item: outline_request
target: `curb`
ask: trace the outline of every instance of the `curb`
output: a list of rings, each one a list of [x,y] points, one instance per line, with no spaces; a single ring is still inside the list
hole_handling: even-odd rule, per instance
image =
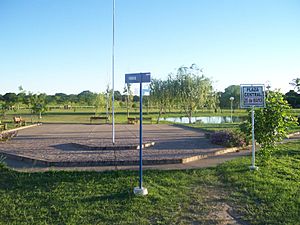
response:
[[[218,150],[212,153],[200,155],[195,156],[191,157],[183,158],[181,161],[182,164],[187,163],[195,161],[202,159],[207,158],[211,156],[223,155],[224,154],[235,152],[242,150],[245,150],[249,148],[247,147],[234,147],[232,148],[228,148],[220,150]]]
[[[129,160],[117,161],[113,160],[107,161],[51,161],[19,155],[15,155],[10,153],[0,152],[0,154],[8,158],[25,162],[31,163],[35,166],[59,167],[76,167],[99,166],[134,166],[139,165],[139,160]],[[221,155],[223,154],[235,152],[240,150],[244,150],[247,148],[230,148],[218,150],[212,153],[206,154],[202,154],[190,157],[173,159],[165,159],[155,160],[149,159],[143,160],[143,165],[152,165],[175,164],[184,164],[195,161],[207,158],[211,156]]]
[[[288,134],[287,137],[288,139],[298,135],[300,135],[300,132],[296,132],[294,133]]]
[[[41,123],[36,123],[38,124],[34,124],[26,126],[15,128],[8,130],[7,130],[0,132],[2,134],[11,132],[16,131],[22,130],[25,129],[34,127],[42,125]]]

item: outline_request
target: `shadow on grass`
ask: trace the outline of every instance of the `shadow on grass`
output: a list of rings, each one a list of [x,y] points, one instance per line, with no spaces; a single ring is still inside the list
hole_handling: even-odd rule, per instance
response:
[[[124,201],[129,199],[133,197],[133,194],[132,194],[127,191],[122,191],[118,193],[113,193],[105,195],[99,196],[92,196],[84,198],[83,197],[80,201],[83,203],[88,203],[92,204],[96,202],[103,201]]]
[[[292,157],[296,156],[298,159],[300,156],[300,151],[298,150],[287,150],[285,151],[277,151],[273,153],[273,156],[277,157],[281,157],[286,156]]]

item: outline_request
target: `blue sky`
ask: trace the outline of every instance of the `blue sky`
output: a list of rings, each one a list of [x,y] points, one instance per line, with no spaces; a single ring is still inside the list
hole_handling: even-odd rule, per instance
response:
[[[122,91],[124,86],[124,74],[132,72],[152,72],[152,77],[164,79],[177,68],[195,63],[204,70],[205,75],[213,80],[215,89],[222,90],[232,84],[264,83],[269,82],[273,88],[280,88],[284,92],[292,88],[289,84],[293,78],[300,77],[300,0],[138,0],[116,0],[115,89]],[[35,92],[45,92],[49,94],[60,92],[75,94],[87,89],[96,92],[104,91],[108,83],[111,87],[112,29],[112,0],[0,0],[0,93],[18,92],[18,86],[22,85],[25,90]]]

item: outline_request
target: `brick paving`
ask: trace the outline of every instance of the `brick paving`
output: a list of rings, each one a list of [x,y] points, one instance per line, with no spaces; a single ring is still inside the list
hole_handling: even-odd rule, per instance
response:
[[[128,149],[106,150],[94,148],[95,147],[112,147],[111,138],[112,125],[102,124],[43,124],[45,125],[30,128],[19,131],[17,137],[7,142],[0,143],[0,154],[3,153],[11,157],[16,156],[17,159],[26,160],[32,160],[32,162],[45,163],[46,165],[61,166],[89,166],[104,165],[108,166],[115,165],[134,165],[138,163],[139,159],[139,150],[135,149]],[[147,125],[143,125],[143,139],[144,143],[156,142],[154,146],[143,149],[143,159],[145,164],[162,164],[179,163],[181,159],[195,156],[212,154],[223,149],[219,146],[211,144],[203,132],[193,129],[180,127],[175,125]],[[139,139],[139,125],[116,125],[115,146],[134,146],[138,145]],[[79,146],[89,146],[92,148],[85,148]]]

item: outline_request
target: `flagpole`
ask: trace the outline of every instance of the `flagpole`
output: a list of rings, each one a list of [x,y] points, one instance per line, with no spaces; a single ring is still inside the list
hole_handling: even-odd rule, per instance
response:
[[[115,41],[115,0],[113,0],[113,10],[112,27],[112,143],[114,146],[115,142],[115,126],[114,109],[114,64],[115,59],[114,55]]]

